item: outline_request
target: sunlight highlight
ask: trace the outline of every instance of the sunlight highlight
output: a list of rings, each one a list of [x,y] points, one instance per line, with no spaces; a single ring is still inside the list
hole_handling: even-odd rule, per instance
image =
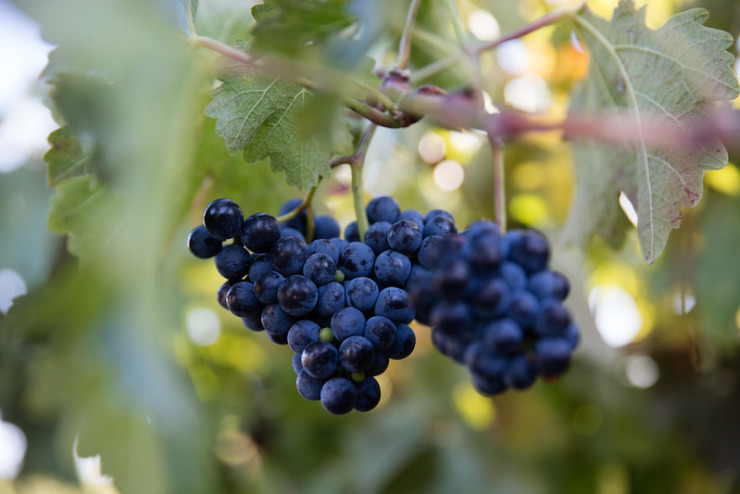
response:
[[[444,160],[434,167],[434,180],[438,188],[444,191],[453,191],[459,188],[462,184],[464,180],[464,171],[462,167],[458,162],[451,160]]]
[[[469,16],[467,22],[468,28],[474,36],[483,41],[491,41],[497,39],[500,35],[500,27],[496,19],[490,12],[483,10],[474,10]]]
[[[643,324],[643,320],[636,303],[631,295],[618,285],[601,285],[594,288],[589,295],[589,303],[598,331],[607,345],[614,347],[620,347],[631,343],[639,332]]]
[[[654,385],[657,381],[659,377],[659,369],[656,362],[648,356],[644,355],[632,355],[627,358],[625,364],[625,371],[627,379],[632,386],[639,388],[648,388]]]

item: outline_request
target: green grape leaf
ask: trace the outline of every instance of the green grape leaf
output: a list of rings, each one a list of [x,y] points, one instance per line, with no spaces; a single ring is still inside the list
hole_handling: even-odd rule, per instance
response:
[[[252,14],[257,24],[253,30],[254,42],[254,47],[260,50],[275,51],[294,55],[309,46],[315,46],[329,39],[354,23],[353,17],[345,10],[346,0],[331,0],[327,1],[319,0],[266,0],[263,4],[255,5],[252,9]]]
[[[213,100],[206,108],[205,114],[217,119],[216,130],[225,140],[227,147],[232,153],[243,150],[245,160],[250,163],[270,158],[271,167],[276,172],[284,172],[288,184],[304,189],[317,184],[320,176],[327,176],[330,172],[329,162],[336,142],[347,142],[341,135],[349,132],[338,113],[338,105],[333,101],[322,101],[306,89],[276,80],[248,77],[228,77],[213,93]],[[327,115],[337,117],[328,120]],[[333,120],[333,124],[323,125]]]
[[[705,116],[707,105],[736,98],[740,89],[731,68],[733,57],[727,50],[733,39],[728,33],[703,26],[708,14],[704,9],[693,9],[676,14],[656,31],[645,26],[645,8],[636,9],[631,1],[622,0],[609,21],[599,18],[586,9],[574,19],[579,37],[590,53],[589,73],[572,98],[571,111],[580,115],[598,115],[613,111],[630,114],[640,139],[634,145],[614,146],[582,141],[574,141],[574,155],[577,179],[577,191],[568,225],[573,236],[583,238],[598,232],[614,244],[625,231],[619,225],[621,213],[615,202],[622,191],[633,204],[638,214],[637,230],[643,256],[651,264],[663,251],[671,231],[681,223],[681,207],[694,207],[701,199],[704,169],[722,169],[728,162],[727,152],[718,139],[696,144],[688,153],[685,148],[673,149],[648,142],[644,125],[664,121],[681,132],[688,122],[695,122]]]
[[[92,151],[91,143],[82,143],[67,125],[54,131],[49,135],[48,140],[51,147],[43,157],[47,164],[47,181],[50,186],[55,186],[69,178],[87,175],[93,172]]]

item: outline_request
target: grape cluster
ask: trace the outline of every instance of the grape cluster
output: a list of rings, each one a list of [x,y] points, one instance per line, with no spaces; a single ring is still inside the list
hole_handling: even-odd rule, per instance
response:
[[[476,390],[485,395],[499,394],[509,388],[524,389],[532,385],[539,375],[549,380],[560,375],[568,368],[571,353],[579,342],[579,332],[568,311],[562,303],[569,293],[569,283],[563,275],[548,268],[549,246],[545,237],[535,230],[513,230],[505,234],[491,221],[476,221],[460,234],[436,240],[423,256],[420,251],[418,258],[420,263],[410,287],[410,298],[418,321],[432,327],[432,342],[441,353],[468,367]]]
[[[424,221],[419,212],[401,212],[395,200],[382,196],[369,202],[367,212],[372,224],[364,242],[360,242],[356,223],[350,224],[341,240],[339,224],[330,216],[313,216],[313,240],[307,244],[308,216],[304,210],[282,223],[269,214],[259,213],[245,218],[237,203],[227,199],[214,200],[204,210],[203,225],[191,230],[187,245],[198,258],[215,258],[216,269],[227,280],[218,291],[219,303],[241,319],[246,327],[254,331],[264,331],[272,342],[288,345],[294,352],[293,364],[298,392],[308,400],[320,400],[326,411],[341,415],[352,410],[369,411],[380,402],[380,386],[375,378],[386,370],[391,359],[404,359],[414,350],[416,338],[408,324],[415,318],[404,287],[412,272],[412,263],[408,256],[415,254],[422,244]],[[280,215],[292,212],[302,203],[293,199],[282,206]]]

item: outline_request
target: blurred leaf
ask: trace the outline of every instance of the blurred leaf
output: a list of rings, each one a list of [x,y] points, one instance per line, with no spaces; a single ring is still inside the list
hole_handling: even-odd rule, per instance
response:
[[[239,0],[200,0],[198,7],[198,15],[196,19],[196,27],[198,35],[210,37],[231,45],[248,37],[249,29],[253,22],[250,12],[250,2]]]
[[[264,4],[256,5],[252,8],[252,14],[257,23],[253,31],[254,40],[254,47],[260,50],[281,52],[289,54],[295,54],[310,46],[311,48],[335,35],[353,23],[353,17],[345,10],[346,0],[265,0]]]
[[[726,49],[732,44],[732,35],[702,26],[708,15],[705,10],[695,9],[676,14],[657,31],[645,27],[645,7],[636,10],[633,3],[622,0],[609,23],[586,10],[575,19],[580,38],[590,51],[590,65],[588,77],[573,96],[571,111],[584,114],[623,109],[634,115],[637,128],[645,117],[679,121],[695,121],[704,115],[703,104],[714,101],[731,100],[740,92],[731,68],[733,57]],[[614,226],[620,213],[616,206],[604,205],[604,201],[615,202],[620,190],[630,198],[638,214],[638,234],[644,259],[650,264],[662,253],[671,230],[680,224],[682,207],[694,207],[702,196],[703,169],[719,169],[727,164],[727,155],[721,143],[715,140],[702,145],[698,144],[692,152],[651,146],[644,142],[635,146],[616,149],[601,145],[574,142],[578,181],[571,225],[579,238],[598,232],[614,240],[621,231]]]
[[[243,149],[246,162],[255,162],[269,157],[274,172],[284,172],[288,183],[302,189],[318,184],[319,176],[328,176],[330,172],[329,161],[332,155],[335,139],[341,141],[342,137],[335,137],[332,128],[315,128],[301,123],[300,119],[306,115],[305,108],[312,103],[314,96],[307,90],[276,80],[268,80],[249,77],[228,77],[213,93],[213,100],[206,108],[206,115],[217,119],[216,131],[225,139],[229,151],[234,152]],[[349,132],[339,121],[338,134]],[[323,110],[330,115],[336,110],[330,108]]]
[[[50,134],[48,140],[51,147],[44,157],[44,159],[47,163],[47,180],[50,186],[55,186],[64,180],[70,178],[90,174],[93,170],[91,163],[91,149],[87,149],[88,146],[83,146],[69,128],[65,126],[55,131]]]

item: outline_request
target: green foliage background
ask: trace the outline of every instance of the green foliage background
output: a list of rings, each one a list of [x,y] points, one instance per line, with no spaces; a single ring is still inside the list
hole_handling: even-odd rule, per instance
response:
[[[214,297],[220,282],[211,262],[192,259],[183,241],[209,201],[223,196],[236,200],[245,212],[276,212],[283,202],[300,194],[259,151],[232,155],[217,130],[216,120],[206,117],[213,82],[213,57],[191,44],[163,10],[148,1],[28,0],[19,5],[41,24],[45,39],[57,45],[44,78],[51,84],[55,115],[63,128],[50,138],[49,167],[38,160],[0,178],[0,252],[3,264],[22,274],[30,289],[0,321],[0,408],[3,420],[21,426],[29,442],[23,473],[14,483],[0,481],[0,492],[77,492],[72,446],[78,437],[80,456],[101,455],[103,469],[121,493],[391,493],[506,492],[621,493],[632,492],[740,492],[740,362],[737,357],[739,288],[740,187],[706,187],[698,208],[684,211],[683,226],[672,234],[665,253],[649,268],[642,259],[636,234],[630,231],[620,248],[612,249],[599,239],[575,246],[559,240],[574,189],[570,147],[555,136],[530,136],[511,143],[506,150],[511,225],[540,227],[554,240],[554,266],[568,275],[573,285],[569,305],[582,328],[583,342],[567,375],[555,383],[539,382],[530,390],[488,399],[476,395],[464,369],[432,351],[427,328],[418,326],[418,349],[410,359],[393,363],[382,385],[385,399],[374,412],[336,417],[296,394],[289,350],[244,329],[239,320],[220,309]],[[367,46],[379,47],[378,63],[392,65],[408,2],[266,2],[265,22],[253,35],[249,2],[202,0],[197,4],[197,32],[233,45],[240,41],[319,65],[328,52],[337,69],[364,71]],[[393,174],[394,195],[405,208],[449,208],[462,224],[491,213],[490,151],[455,148],[448,134],[423,121],[407,129],[378,132],[365,175],[380,190],[378,175]],[[618,350],[605,345],[594,327],[588,305],[589,289],[604,282],[622,284],[640,303],[646,327],[633,344]],[[465,164],[466,180],[461,191],[435,192],[430,168],[415,152],[419,137],[431,129],[448,139],[448,155]],[[521,26],[546,7],[544,2],[460,1],[463,10],[477,6],[493,12],[505,33]],[[215,344],[199,348],[187,338],[185,319],[188,310],[204,306],[220,316],[223,334]],[[346,183],[336,173],[319,187],[317,208],[348,222],[353,215]],[[648,354],[660,367],[660,380],[648,389],[635,388],[625,379],[625,357]],[[455,43],[445,2],[424,1],[417,27]],[[737,32],[740,9],[710,1],[691,3],[722,14],[709,17],[709,26]],[[345,7],[363,20],[364,32],[344,46],[331,36],[347,26]],[[411,69],[440,58],[442,47],[415,40]],[[493,58],[485,57],[481,67],[495,99],[502,99],[500,73]],[[694,310],[682,316],[670,310],[678,289],[689,290],[698,301]],[[448,70],[429,81],[454,90],[466,82],[464,71]],[[554,71],[550,81],[559,100],[573,87],[573,77]],[[336,114],[336,101],[319,101],[313,127]],[[570,68],[557,32],[547,31],[542,39],[559,50],[555,60]],[[346,147],[342,134],[356,131],[340,123],[320,137]],[[515,213],[534,200],[548,211],[544,217]],[[305,40],[316,40],[325,52],[304,51]],[[679,2],[660,2],[662,7],[679,9]],[[336,31],[321,31],[328,18]]]

